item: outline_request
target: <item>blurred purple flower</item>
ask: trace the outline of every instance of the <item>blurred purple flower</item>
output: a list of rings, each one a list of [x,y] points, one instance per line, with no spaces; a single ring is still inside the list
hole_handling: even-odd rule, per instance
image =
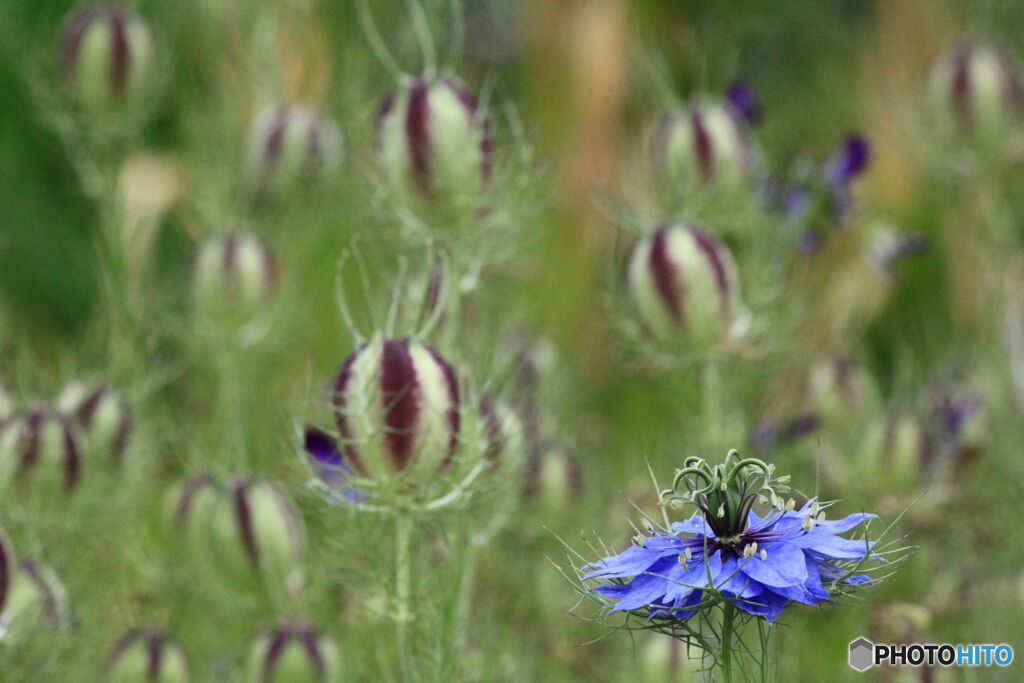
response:
[[[749,84],[741,81],[734,81],[726,91],[726,97],[732,109],[750,125],[755,125],[761,120],[763,112],[755,91]]]

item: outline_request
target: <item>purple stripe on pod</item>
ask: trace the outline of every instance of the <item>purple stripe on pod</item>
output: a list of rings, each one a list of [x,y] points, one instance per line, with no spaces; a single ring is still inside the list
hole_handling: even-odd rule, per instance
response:
[[[695,107],[690,111],[690,121],[693,138],[693,143],[701,176],[706,181],[711,178],[714,170],[714,164],[712,144],[706,129],[700,109]]]
[[[128,76],[128,69],[129,49],[126,24],[127,18],[123,9],[111,6],[107,16],[109,22],[111,46],[111,82],[115,93],[119,95],[124,94]]]
[[[367,347],[364,343],[348,357],[342,366],[335,383],[332,401],[335,411],[336,422],[342,439],[342,444],[346,458],[355,471],[363,476],[367,476],[368,472],[355,445],[355,435],[350,425],[346,414],[348,386],[351,377],[354,364],[361,354],[365,352]]]
[[[162,667],[163,652],[164,644],[161,634],[155,631],[151,631],[148,636],[147,649],[147,672],[150,679],[155,681],[159,678]]]
[[[414,454],[415,430],[419,420],[421,392],[415,367],[409,352],[409,338],[399,340],[385,340],[382,347],[380,365],[381,369],[380,382],[385,420],[385,430],[386,451],[391,463],[392,471],[403,471]]]
[[[450,431],[448,446],[450,452],[442,463],[442,467],[449,465],[456,450],[461,423],[461,416],[459,410],[460,395],[456,376],[452,367],[433,347],[425,346],[430,355],[440,368],[445,381],[449,402],[449,406],[446,411],[446,417]]]
[[[286,647],[290,636],[289,632],[285,628],[281,628],[274,631],[270,639],[267,649],[261,674],[261,683],[269,683],[272,679],[274,670]]]
[[[304,648],[319,676],[323,678],[326,674],[326,665],[317,640],[317,636],[311,626],[304,624],[301,629],[300,635]]]
[[[235,516],[242,539],[242,543],[246,554],[255,566],[259,566],[259,559],[258,548],[253,526],[252,513],[248,496],[251,480],[237,480],[233,487],[233,493]]]
[[[131,648],[137,641],[145,636],[145,632],[141,629],[133,629],[121,638],[115,646],[108,661],[108,667],[113,667]]]
[[[308,130],[307,151],[306,165],[305,172],[311,180],[315,179],[322,168],[324,164],[324,156],[322,144],[322,123],[319,115],[314,115],[311,119]]]
[[[13,553],[1,529],[0,532],[0,615],[4,610],[9,592],[12,576]]]
[[[90,27],[95,19],[100,16],[101,7],[91,6],[83,9],[73,15],[64,28],[60,43],[59,66],[67,85],[74,86],[77,80],[77,70],[80,47],[86,32]]]
[[[30,560],[23,560],[20,565],[21,570],[42,597],[44,616],[48,625],[55,628],[60,624],[60,608],[57,596],[51,583],[45,579],[38,565]]]
[[[662,226],[657,229],[652,238],[649,257],[649,265],[656,289],[665,306],[674,320],[678,322],[683,322],[683,305],[680,296],[682,288],[677,278],[676,266],[671,261],[668,254],[668,238],[672,227]]]
[[[954,58],[953,71],[953,77],[951,93],[953,109],[964,123],[969,123],[971,118],[971,110],[969,104],[971,84],[971,76],[970,72],[973,50],[969,45],[964,45],[958,52]]]
[[[264,156],[268,169],[273,167],[277,162],[282,150],[285,131],[289,116],[289,111],[287,107],[281,106],[278,110],[270,125],[267,130],[264,151]]]
[[[219,488],[219,484],[215,478],[208,474],[202,474],[190,478],[185,484],[176,505],[174,518],[176,524],[183,524],[187,521],[196,498],[201,491],[209,487]]]
[[[393,111],[397,98],[397,94],[392,91],[384,100],[379,107],[374,126],[374,147],[375,151],[379,152],[382,145],[383,128],[386,120]]]
[[[499,418],[496,412],[491,396],[487,394],[482,398],[480,411],[484,426],[484,434],[486,446],[484,454],[485,459],[492,462],[496,461],[506,446],[505,441]]]
[[[707,260],[712,269],[720,299],[723,317],[728,318],[731,314],[730,285],[728,274],[720,253],[722,246],[718,240],[702,230],[695,228],[689,228],[697,246]]]
[[[63,417],[56,418],[59,422],[62,432],[62,440],[64,448],[64,456],[63,467],[65,478],[65,487],[69,490],[75,486],[79,477],[81,464],[78,445],[75,439],[70,423]]]
[[[429,99],[430,83],[423,79],[417,79],[410,88],[408,98],[405,126],[406,137],[413,173],[419,190],[425,194],[430,194],[432,190],[430,174],[430,148],[429,125],[430,116]]]

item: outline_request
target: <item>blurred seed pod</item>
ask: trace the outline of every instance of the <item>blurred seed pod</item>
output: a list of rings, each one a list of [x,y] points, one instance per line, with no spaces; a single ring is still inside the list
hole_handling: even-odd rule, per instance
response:
[[[151,74],[153,50],[153,38],[146,23],[126,7],[116,3],[87,5],[75,11],[66,20],[59,44],[59,70],[65,86],[71,98],[81,109],[93,114],[107,114],[141,101],[146,91]]]
[[[175,640],[156,629],[137,629],[128,633],[116,646],[110,659],[107,680],[111,683],[188,683],[191,679],[188,657],[182,646]]]
[[[307,190],[327,182],[335,177],[339,170],[343,153],[343,138],[335,121],[325,114],[304,106],[282,105],[267,106],[254,118],[250,129],[247,174],[250,187],[258,199],[278,198],[297,190]]]
[[[544,451],[531,462],[527,480],[526,497],[543,510],[555,512],[569,510],[582,494],[582,472],[578,461],[574,455],[563,447],[553,447]]]
[[[205,473],[192,476],[174,487],[168,496],[167,510],[170,530],[174,538],[171,546],[195,556],[204,555],[210,544],[210,534],[214,511],[218,503],[225,495],[224,488],[218,480],[211,475]]]
[[[951,456],[954,465],[964,465],[976,459],[989,448],[991,441],[991,422],[989,412],[982,396],[968,387],[947,387],[935,393],[932,399],[932,420],[936,438],[936,449]]]
[[[56,402],[58,411],[77,422],[86,449],[91,453],[107,457],[113,463],[120,464],[128,444],[133,424],[132,408],[125,395],[117,389],[104,385],[92,388],[81,382],[73,381],[65,386]]]
[[[255,320],[259,314],[267,311],[276,284],[277,270],[273,255],[265,242],[253,235],[238,231],[210,238],[200,245],[194,266],[193,281],[193,297],[195,306],[201,319],[217,329],[227,330],[240,328]]]
[[[681,107],[664,112],[651,129],[648,140],[648,153],[651,166],[656,175],[670,187],[689,188],[712,185],[724,188],[736,188],[749,179],[753,163],[753,150],[747,123],[734,107],[726,103],[695,101]]]
[[[526,447],[522,420],[512,408],[504,402],[496,401],[489,395],[485,395],[480,402],[480,411],[482,423],[484,444],[483,453],[485,460],[496,470],[509,474],[520,471],[525,455]]]
[[[897,412],[890,412],[869,425],[864,436],[864,462],[868,467],[868,471],[876,481],[885,482],[888,489],[905,489],[919,483],[931,449],[929,437],[921,422],[911,415]]]
[[[253,683],[334,683],[340,680],[340,659],[337,647],[329,637],[319,635],[309,623],[293,621],[282,623],[259,638],[254,645],[249,661],[247,680]]]
[[[1018,66],[1009,54],[996,46],[966,42],[939,56],[932,68],[928,84],[929,109],[943,133],[957,135],[977,135],[994,143],[1019,124],[1024,106],[1024,95]]]
[[[305,531],[302,519],[289,497],[274,483],[253,478],[237,478],[230,485],[224,495],[220,496],[213,511],[209,538],[211,558],[217,570],[227,578],[242,582],[261,577],[268,585],[290,587],[293,581],[302,579],[298,572],[305,548]]]
[[[849,355],[837,355],[813,365],[810,371],[807,386],[807,403],[821,418],[823,425],[827,428],[847,426],[851,421],[871,412],[878,402],[877,391],[871,375],[860,361]]]
[[[688,223],[675,223],[662,226],[635,246],[629,260],[627,272],[627,288],[634,312],[644,329],[661,342],[684,342],[699,348],[722,341],[727,338],[740,310],[740,290],[738,270],[729,249],[719,239]]]
[[[10,419],[0,429],[0,490],[7,488],[17,479],[23,481],[32,481],[34,485],[41,484],[46,487],[59,485],[66,491],[73,489],[79,480],[81,468],[81,449],[76,431],[67,419],[44,406],[37,406],[28,412]]]
[[[465,84],[450,75],[434,79],[415,78],[385,99],[378,112],[375,134],[376,157],[385,182],[401,198],[457,198],[469,204],[475,204],[491,174],[491,154],[493,144],[489,124],[482,116],[475,97]]]
[[[56,630],[68,627],[71,622],[71,612],[64,586],[57,575],[49,568],[29,560],[23,560],[16,565],[12,565],[6,606],[0,613],[0,640],[17,640],[40,629]]]
[[[17,411],[17,404],[14,396],[3,382],[2,378],[0,378],[0,427],[2,427],[3,423],[15,415]]]
[[[398,475],[418,483],[424,483],[435,478],[450,465],[458,445],[461,423],[459,386],[453,369],[435,349],[413,338],[389,339],[377,336],[358,349],[345,361],[334,383],[333,405],[345,458],[358,475],[382,481]]]

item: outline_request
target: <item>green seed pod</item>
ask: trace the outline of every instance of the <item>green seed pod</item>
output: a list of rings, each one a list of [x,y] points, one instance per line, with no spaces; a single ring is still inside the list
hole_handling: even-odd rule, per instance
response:
[[[167,511],[173,546],[184,553],[194,557],[203,557],[211,545],[210,536],[214,512],[219,501],[226,495],[223,486],[210,474],[199,474],[191,477],[173,488],[168,497]]]
[[[301,578],[298,572],[305,547],[305,534],[302,519],[289,498],[277,485],[267,481],[249,478],[238,478],[230,486],[227,493],[218,500],[213,512],[210,555],[216,568],[226,577],[241,582],[262,578],[268,585],[276,587],[290,584],[293,580]]]
[[[728,337],[740,308],[738,271],[730,251],[722,241],[694,226],[683,223],[662,226],[636,245],[628,262],[627,287],[634,312],[644,330],[661,343],[682,342],[701,348],[721,341]]]
[[[556,447],[548,450],[531,463],[531,470],[528,476],[526,492],[527,498],[532,499],[543,510],[551,512],[562,512],[571,508],[582,493],[582,477],[578,460],[564,448]]]
[[[128,633],[115,647],[109,663],[107,683],[188,683],[191,679],[187,655],[180,644],[154,629],[137,629]]]
[[[38,406],[27,413],[8,420],[0,429],[0,491],[9,490],[14,481],[31,481],[33,487],[73,489],[78,482],[81,466],[81,450],[76,431],[67,419],[45,407]]]
[[[70,610],[65,589],[58,576],[49,568],[28,560],[24,560],[10,568],[9,585],[5,606],[0,612],[0,635],[15,641],[40,629],[64,629],[70,624]]]
[[[65,386],[56,402],[57,410],[77,422],[87,451],[92,454],[102,457],[115,464],[120,464],[129,441],[133,423],[131,407],[126,397],[119,391],[109,386],[89,387],[82,382],[74,381]]]
[[[255,683],[334,683],[339,681],[339,655],[337,647],[331,639],[316,633],[312,626],[304,622],[286,622],[260,637],[255,643],[249,661],[246,680]]]
[[[927,433],[919,421],[910,415],[893,412],[869,425],[864,440],[864,463],[869,464],[869,471],[880,481],[886,482],[889,488],[897,489],[911,485],[919,481],[929,454],[930,444]]]
[[[826,428],[848,426],[853,419],[870,411],[877,402],[877,394],[873,379],[865,367],[854,357],[840,355],[814,365],[810,371],[807,387],[807,397],[810,410],[818,414]]]
[[[485,396],[481,401],[480,409],[484,442],[483,455],[494,471],[517,480],[521,478],[526,452],[525,436],[522,421],[514,410],[504,402],[496,402],[489,396]]]
[[[259,200],[270,199],[298,189],[305,189],[323,184],[337,174],[343,150],[342,136],[337,126],[331,118],[307,107],[276,105],[264,109],[253,120],[250,135],[247,172],[251,189]]]
[[[196,311],[201,320],[219,329],[227,330],[239,328],[254,320],[260,313],[267,311],[276,281],[276,266],[273,256],[265,242],[256,236],[243,233],[229,233],[208,239],[200,246],[195,263],[193,277],[193,297]]]
[[[153,41],[147,25],[137,16],[121,5],[112,3],[87,6],[76,11],[66,22],[60,42],[59,57],[61,75],[69,95],[80,108],[93,114],[106,114],[143,100],[152,65]]]

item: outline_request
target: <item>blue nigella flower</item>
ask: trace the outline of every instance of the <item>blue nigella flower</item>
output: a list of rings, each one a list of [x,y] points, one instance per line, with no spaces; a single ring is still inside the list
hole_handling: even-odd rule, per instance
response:
[[[853,514],[839,520],[826,521],[822,513],[830,504],[811,500],[798,510],[776,510],[764,518],[750,509],[739,531],[708,522],[703,511],[682,522],[671,524],[671,533],[653,531],[623,553],[586,565],[583,580],[611,580],[593,588],[594,592],[616,601],[611,611],[645,611],[648,618],[689,619],[701,605],[707,591],[716,592],[745,612],[774,622],[789,602],[815,604],[831,600],[837,586],[871,583],[871,577],[850,571],[868,561],[881,561],[869,541],[845,538],[840,536],[876,516],[864,513]]]
[[[303,447],[308,457],[309,463],[318,479],[331,491],[331,498],[348,503],[360,504],[365,502],[365,493],[352,484],[351,479],[353,473],[352,469],[345,461],[335,437],[327,432],[314,426],[306,426],[303,436]]]

